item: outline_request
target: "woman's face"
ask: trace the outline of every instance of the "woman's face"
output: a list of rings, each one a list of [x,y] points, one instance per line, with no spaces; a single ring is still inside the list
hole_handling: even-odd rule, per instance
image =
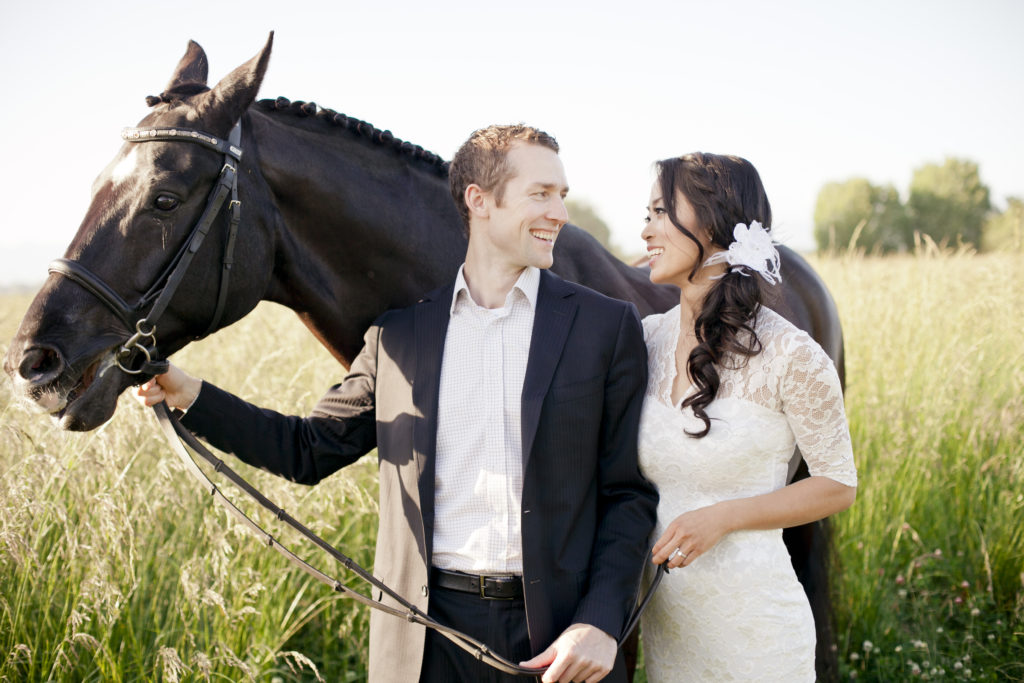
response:
[[[696,243],[677,229],[670,219],[662,194],[661,183],[657,180],[653,183],[647,209],[648,213],[641,236],[646,242],[651,281],[660,284],[672,284],[682,288],[688,283],[689,275],[698,261],[699,251]],[[681,192],[677,192],[675,198],[676,220],[699,240],[704,248],[704,260],[711,256],[710,245],[705,229],[699,225],[693,207]]]

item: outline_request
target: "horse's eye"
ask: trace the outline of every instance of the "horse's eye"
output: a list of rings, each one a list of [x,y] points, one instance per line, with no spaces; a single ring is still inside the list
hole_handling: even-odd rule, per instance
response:
[[[155,203],[156,208],[162,211],[170,211],[176,208],[179,203],[178,199],[170,195],[164,194],[157,196]]]

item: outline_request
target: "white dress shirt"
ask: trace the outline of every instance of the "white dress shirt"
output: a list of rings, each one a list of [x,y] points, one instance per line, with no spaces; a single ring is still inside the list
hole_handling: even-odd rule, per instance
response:
[[[456,280],[441,367],[436,448],[433,549],[433,565],[440,568],[480,574],[522,574],[521,501],[523,481],[523,460],[521,430],[521,396],[529,354],[540,275],[538,268],[530,267],[523,272],[499,309],[482,308],[472,299],[461,267]]]

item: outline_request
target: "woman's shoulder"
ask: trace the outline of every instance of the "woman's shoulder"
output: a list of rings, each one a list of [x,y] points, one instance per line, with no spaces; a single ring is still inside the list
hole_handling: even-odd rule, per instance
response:
[[[775,310],[763,306],[757,311],[754,327],[758,337],[762,344],[766,345],[770,343],[778,345],[789,346],[818,345],[808,333],[798,327]]]
[[[665,312],[648,315],[642,319],[645,339],[650,340],[654,334],[664,330],[671,331],[673,327],[678,325],[679,317],[679,304]]]
[[[785,373],[800,369],[807,371],[833,365],[833,361],[809,333],[801,329],[777,312],[763,306],[758,313],[754,327],[762,348],[762,354],[766,363],[780,372]]]

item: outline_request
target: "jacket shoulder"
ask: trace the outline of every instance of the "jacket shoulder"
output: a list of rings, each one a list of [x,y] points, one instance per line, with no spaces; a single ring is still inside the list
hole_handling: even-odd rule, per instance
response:
[[[574,296],[581,305],[596,306],[608,311],[630,309],[638,316],[635,305],[631,302],[610,297],[584,285],[566,280],[548,270],[543,270],[542,275],[542,281],[549,287],[553,294],[565,296]]]
[[[373,324],[382,328],[394,325],[400,325],[406,322],[410,322],[414,319],[418,309],[441,302],[450,302],[454,287],[454,280],[418,298],[415,302],[403,307],[389,309],[377,317]]]

